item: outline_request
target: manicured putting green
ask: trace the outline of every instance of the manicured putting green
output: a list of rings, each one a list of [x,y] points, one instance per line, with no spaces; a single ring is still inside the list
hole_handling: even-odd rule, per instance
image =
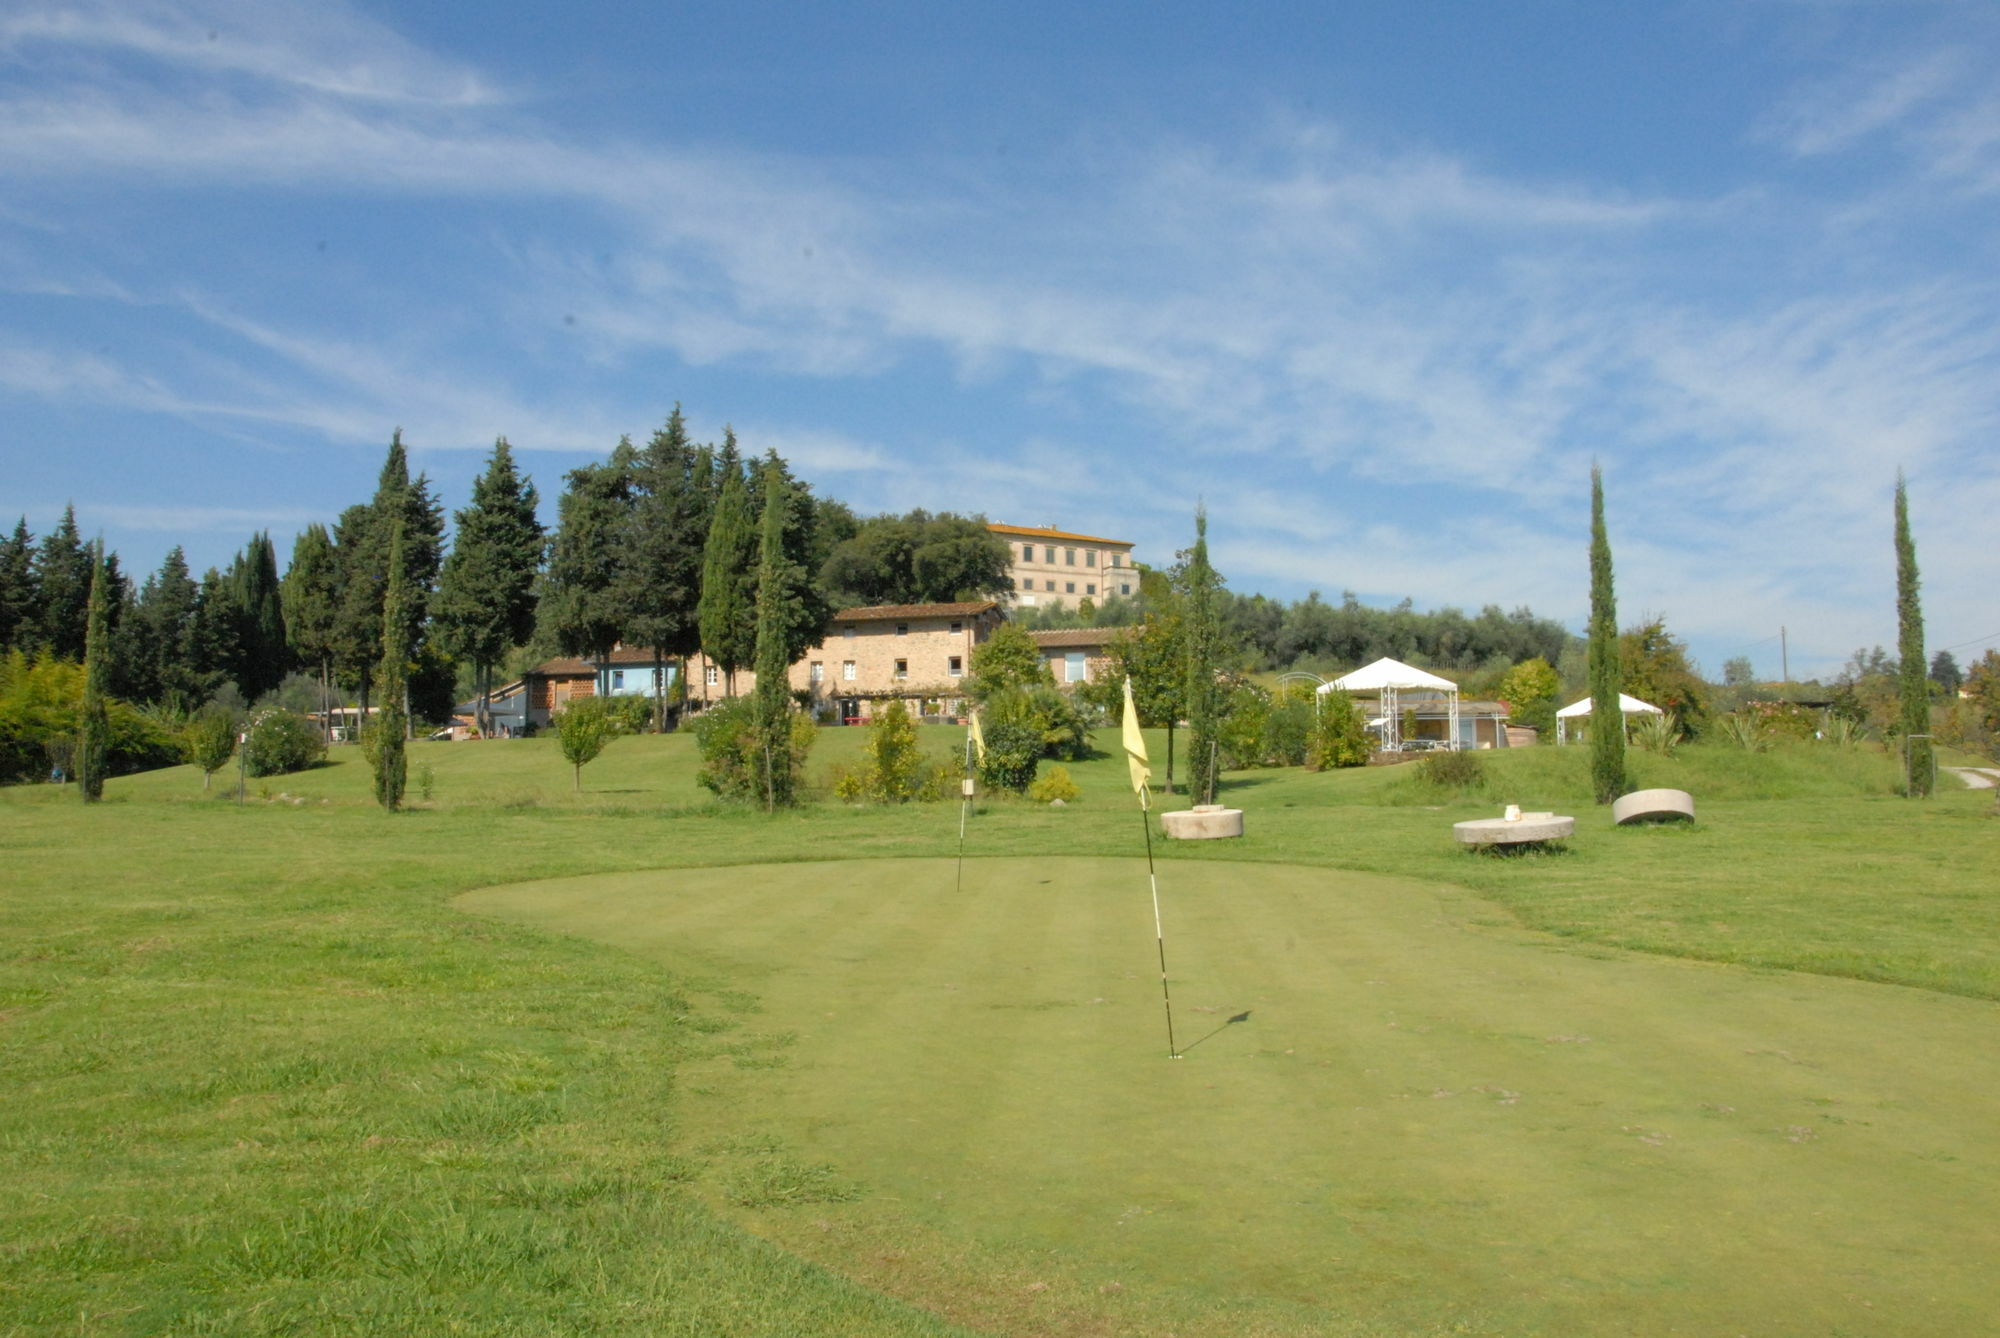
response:
[[[978,1268],[1046,1278],[1051,1315],[1138,1308],[1196,1330],[1303,1332],[1468,1325],[1464,1332],[1926,1334],[1986,1331],[2000,1234],[2000,1159],[1991,1133],[2000,1080],[1995,1004],[1887,986],[1611,953],[1527,935],[1451,888],[1302,867],[1177,860],[1160,868],[1181,1061],[1168,1060],[1143,860],[1058,858],[967,861],[960,891],[949,860],[800,863],[562,879],[487,889],[462,898],[465,909],[580,935],[655,958],[705,993],[705,1013],[733,1021],[683,1074],[682,1129],[724,1199],[729,1158],[756,1147],[832,1173],[801,1179],[803,1207],[744,1209],[760,1228],[885,1287],[955,1313],[948,1294]],[[904,1240],[957,1262],[900,1276],[848,1239]]]

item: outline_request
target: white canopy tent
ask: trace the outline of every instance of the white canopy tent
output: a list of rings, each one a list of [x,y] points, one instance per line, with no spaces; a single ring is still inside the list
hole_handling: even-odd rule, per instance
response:
[[[1451,681],[1390,658],[1385,657],[1318,688],[1321,694],[1337,688],[1352,693],[1376,693],[1380,701],[1380,727],[1383,751],[1402,751],[1398,693],[1409,691],[1446,695],[1448,716],[1448,748],[1455,750],[1460,747],[1459,696],[1457,685]]]
[[[1567,727],[1569,720],[1590,716],[1592,709],[1592,699],[1587,697],[1557,711],[1557,744],[1562,744],[1567,742]],[[1662,709],[1621,692],[1619,697],[1622,716],[1647,713],[1662,714]]]

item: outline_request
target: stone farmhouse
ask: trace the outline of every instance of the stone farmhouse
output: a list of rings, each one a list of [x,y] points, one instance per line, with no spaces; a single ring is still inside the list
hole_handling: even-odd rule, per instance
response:
[[[997,601],[970,602],[841,609],[832,619],[826,638],[790,667],[789,682],[793,691],[809,693],[815,717],[827,723],[866,723],[886,701],[900,699],[919,719],[954,720],[965,713],[960,683],[971,671],[971,653],[1005,618]],[[649,650],[620,646],[602,666],[572,657],[546,661],[524,677],[529,722],[540,728],[571,699],[596,695],[651,696],[660,686],[670,690],[679,666],[658,661]],[[719,701],[729,692],[728,676],[703,654],[689,659],[689,701]],[[745,696],[755,688],[755,673],[740,668],[734,676],[734,693]]]

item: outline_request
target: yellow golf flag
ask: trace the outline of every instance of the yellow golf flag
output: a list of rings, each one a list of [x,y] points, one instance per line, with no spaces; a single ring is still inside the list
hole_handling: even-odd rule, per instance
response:
[[[1131,783],[1144,808],[1148,805],[1150,770],[1146,747],[1140,725],[1129,677],[1124,681],[1123,700],[1122,743],[1127,758]]]
[[[969,736],[972,743],[977,761],[983,763],[986,747],[980,715],[975,709],[969,716]]]

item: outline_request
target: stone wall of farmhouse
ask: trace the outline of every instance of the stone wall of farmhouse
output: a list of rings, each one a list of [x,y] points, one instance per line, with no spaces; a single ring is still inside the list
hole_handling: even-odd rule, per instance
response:
[[[957,698],[965,678],[970,675],[973,648],[985,638],[988,624],[973,616],[958,618],[914,618],[904,621],[835,622],[826,640],[789,668],[788,679],[794,691],[811,690],[816,707],[829,707],[840,699],[881,700],[892,698]],[[719,700],[725,693],[727,678],[712,667],[705,657],[696,657],[690,664],[690,695],[695,699]],[[742,696],[754,690],[755,674],[744,668],[735,675],[736,692]]]

